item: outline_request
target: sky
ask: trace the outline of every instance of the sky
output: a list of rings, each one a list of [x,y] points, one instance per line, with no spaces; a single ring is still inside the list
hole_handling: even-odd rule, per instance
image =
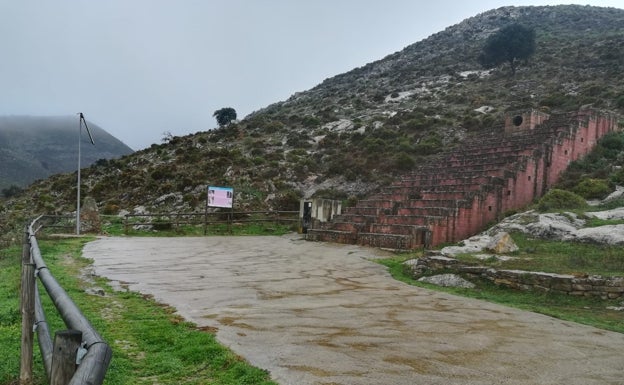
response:
[[[139,150],[161,142],[167,133],[177,136],[214,129],[217,125],[212,113],[223,107],[234,107],[240,119],[252,112],[316,86],[323,80],[385,57],[465,19],[501,6],[576,4],[624,8],[624,0],[541,1],[491,0],[468,1],[452,0],[123,0],[90,1],[85,0],[0,0],[0,115],[69,116],[82,112],[88,121],[98,125],[134,149]]]

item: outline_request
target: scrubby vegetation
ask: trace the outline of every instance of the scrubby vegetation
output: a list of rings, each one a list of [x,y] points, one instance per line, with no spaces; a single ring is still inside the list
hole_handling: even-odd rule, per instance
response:
[[[584,198],[572,192],[558,189],[550,189],[538,202],[537,209],[541,211],[562,210],[571,210],[588,208],[588,206]]]
[[[181,137],[167,137],[165,141],[123,158],[99,162],[83,170],[82,197],[93,196],[100,209],[113,214],[142,207],[149,212],[177,211],[200,212],[204,209],[206,185],[234,186],[236,209],[282,209],[293,206],[297,198],[313,196],[318,190],[333,191],[332,197],[363,197],[422,164],[433,161],[442,151],[450,151],[467,137],[500,131],[506,113],[531,108],[552,113],[573,111],[586,104],[620,113],[624,112],[624,34],[622,10],[579,6],[507,7],[487,12],[448,28],[383,59],[325,80],[317,86],[214,130]],[[66,174],[36,182],[22,195],[3,200],[0,206],[0,234],[10,233],[9,224],[35,214],[71,213],[75,206],[75,176]],[[478,59],[485,42],[492,33],[513,23],[520,23],[535,32],[535,52],[512,78],[504,65],[483,71]],[[582,184],[576,175],[563,180],[575,180],[574,185],[559,186],[585,197],[600,197],[624,178],[624,170],[603,175],[607,166],[589,170],[580,163],[570,171],[587,179]],[[605,162],[618,165],[621,159],[607,157],[618,144],[617,139],[605,144]],[[587,31],[586,20],[592,20],[591,33]]]
[[[599,140],[595,148],[586,156],[578,160],[571,163],[567,169],[562,175],[556,187],[571,192],[584,199],[592,200],[597,199],[603,199],[615,190],[616,185],[624,186],[624,133],[620,132],[614,132],[606,135]]]

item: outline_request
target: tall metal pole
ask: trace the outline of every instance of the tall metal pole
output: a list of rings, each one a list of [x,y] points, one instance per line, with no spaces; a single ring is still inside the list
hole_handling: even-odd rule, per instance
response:
[[[81,133],[82,117],[82,113],[79,113],[79,120],[78,143],[78,158],[77,181],[77,198],[76,221],[76,234],[80,236],[80,197],[81,175]]]

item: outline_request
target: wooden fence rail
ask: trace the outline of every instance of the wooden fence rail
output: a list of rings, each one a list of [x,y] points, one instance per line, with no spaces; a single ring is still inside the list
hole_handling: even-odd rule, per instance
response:
[[[33,378],[32,374],[33,334],[36,331],[46,373],[51,385],[98,385],[102,384],[112,356],[112,352],[109,346],[91,325],[64,290],[55,279],[44,262],[36,238],[36,227],[41,217],[34,220],[26,230],[22,259],[22,302],[21,306],[22,318],[22,345],[20,379],[20,385],[32,384]],[[67,331],[57,331],[53,344],[37,289],[35,277],[40,280],[68,329]],[[79,340],[79,346],[74,342]]]
[[[182,225],[203,225],[205,235],[209,226],[221,224],[225,224],[231,227],[233,223],[253,223],[270,222],[284,224],[295,224],[299,222],[299,211],[221,211],[209,213],[181,213],[177,212],[165,213],[143,214],[128,214],[124,216],[124,232],[128,234],[131,227],[138,226],[169,226],[173,228],[177,228]]]

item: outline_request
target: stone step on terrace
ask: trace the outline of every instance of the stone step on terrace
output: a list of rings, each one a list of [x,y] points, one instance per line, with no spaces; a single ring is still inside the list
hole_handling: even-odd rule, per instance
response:
[[[359,232],[365,230],[369,231],[367,226],[363,223],[360,223],[348,221],[341,221],[337,222],[333,222],[333,225],[331,226],[331,230],[341,231],[348,232]]]
[[[447,188],[429,189],[421,191],[413,190],[413,189],[409,192],[404,192],[400,190],[396,190],[386,193],[381,193],[375,196],[374,199],[383,200],[389,200],[395,202],[403,202],[415,199],[459,199],[466,195],[473,195],[481,190],[483,186],[478,184],[471,185],[453,186]],[[401,190],[407,190],[406,188]],[[395,205],[392,206],[394,209]]]
[[[484,185],[488,184],[497,185],[505,185],[509,179],[515,178],[516,172],[509,170],[502,170],[501,169],[494,171],[486,171],[485,179],[463,178],[461,181],[457,180],[453,184],[453,176],[462,174],[459,172],[455,174],[440,176],[433,175],[417,179],[400,181],[405,188],[413,188],[414,194],[415,194],[421,191],[442,191],[455,189],[455,186],[469,184],[473,184]],[[457,183],[459,182],[466,182],[464,183]]]
[[[528,159],[523,157],[514,158],[514,161],[493,157],[486,159],[477,159],[473,162],[440,164],[438,170],[442,169],[446,171],[442,173],[451,173],[454,171],[482,171],[508,168],[516,170],[518,165],[526,163]]]
[[[306,235],[306,239],[310,241],[327,242],[333,243],[350,244],[356,244],[358,239],[358,233],[354,232],[332,230],[330,229],[308,229]]]
[[[438,176],[443,175],[455,175],[460,173],[479,172],[483,173],[490,172],[494,173],[498,170],[506,170],[514,171],[518,169],[518,165],[525,164],[529,159],[528,157],[524,158],[521,158],[513,162],[509,162],[492,159],[492,160],[480,162],[474,162],[460,165],[441,163],[427,168],[423,167],[417,171],[416,175],[434,175]],[[490,174],[481,174],[485,176]]]
[[[382,199],[370,198],[372,199],[367,199],[359,201],[356,207],[371,207],[385,209],[392,209],[395,205],[395,201],[387,199]]]
[[[459,184],[464,183],[472,183],[473,178],[488,178],[500,178],[504,179],[515,176],[515,172],[509,169],[494,168],[489,170],[481,171],[471,171],[461,172],[460,170],[456,170],[450,173],[442,173],[412,174],[401,179],[401,180],[396,183],[406,187],[422,188],[426,188],[438,186]]]
[[[497,133],[498,137],[485,136],[473,137],[469,138],[462,144],[461,149],[470,149],[476,151],[488,151],[497,146],[502,148],[515,145],[531,146],[543,143],[547,139],[552,138],[553,128],[543,127],[543,128],[531,130],[503,133]]]
[[[501,140],[489,140],[486,138],[476,141],[465,142],[458,150],[459,152],[468,153],[477,153],[496,152],[503,151],[510,148],[515,148],[520,150],[524,150],[530,148],[538,147],[552,137],[552,130],[538,132],[534,131],[529,134],[511,135]]]
[[[372,225],[370,233],[388,234],[405,235],[413,235],[416,230],[420,228],[427,228],[424,226],[417,226],[409,224],[387,224],[377,223]]]
[[[393,250],[412,250],[424,244],[424,235],[421,235],[417,232],[416,234],[412,235],[395,234],[373,233],[362,233],[358,234],[356,242],[358,245]],[[420,232],[423,234],[426,230],[424,229]]]
[[[476,155],[472,157],[467,156],[463,157],[459,157],[451,158],[437,165],[442,169],[451,171],[451,170],[456,168],[469,169],[474,165],[485,165],[489,164],[501,166],[506,164],[513,165],[519,162],[523,162],[530,159],[533,155],[515,154],[503,154],[499,155],[495,154],[490,154],[486,155]]]
[[[506,155],[492,154],[486,155],[479,155],[472,157],[465,157],[458,159],[451,159],[446,162],[442,163],[445,169],[459,167],[465,168],[480,164],[494,164],[498,165],[515,164],[526,160],[527,155],[509,154]]]
[[[540,146],[518,145],[512,145],[501,148],[499,146],[495,149],[484,151],[471,150],[470,148],[462,148],[455,151],[445,158],[446,159],[468,158],[475,157],[508,156],[529,155]]]
[[[396,182],[389,188],[404,188],[422,190],[427,190],[447,187],[451,188],[456,185],[486,184],[491,183],[499,183],[504,184],[505,179],[514,177],[515,173],[500,169],[495,172],[496,175],[485,175],[479,172],[467,173],[468,175],[463,174],[454,179],[452,176],[440,175],[424,175],[420,178],[408,179],[402,179]]]
[[[460,200],[466,197],[470,198],[480,193],[483,186],[477,186],[472,190],[457,190],[449,189],[451,190],[430,191],[432,190],[419,192],[417,196],[410,196],[403,194],[384,194],[384,196],[379,196],[375,197],[375,202],[392,202],[380,207],[379,205],[375,206],[386,210],[395,210],[410,201],[415,200]]]
[[[345,213],[341,215],[336,217],[332,222],[325,222],[325,224],[338,223],[343,222],[348,223],[361,224],[365,225],[374,222],[381,213],[379,212],[372,214],[367,214],[363,213],[361,214],[356,211],[351,213]]]
[[[483,155],[488,154],[520,153],[528,153],[541,145],[541,144],[535,141],[529,142],[525,140],[516,140],[516,141],[504,143],[494,143],[489,147],[477,143],[473,144],[468,143],[455,150],[450,156],[462,156],[464,155],[469,156],[475,154]]]
[[[480,194],[481,190],[480,189],[476,189],[471,191],[460,190],[456,191],[427,191],[422,193],[420,200],[454,200],[471,199],[475,196]],[[408,203],[408,208],[411,205]]]
[[[442,207],[402,207],[397,210],[397,215],[411,216],[444,217],[450,215],[454,215],[457,210],[456,208]]]
[[[407,201],[403,207],[412,208],[442,207],[451,208],[464,208],[471,207],[472,200],[452,200],[430,199],[422,199],[418,200],[413,200]]]
[[[482,143],[466,143],[452,153],[454,154],[476,154],[499,153],[510,152],[515,151],[522,152],[535,149],[540,147],[549,140],[550,135],[542,135],[544,136],[526,137],[518,137],[508,140],[500,142],[492,142],[490,145]]]
[[[502,181],[502,178],[485,175],[480,175],[470,178],[448,179],[446,183],[436,183],[420,184],[416,185],[412,183],[405,183],[402,181],[396,182],[386,188],[387,193],[379,193],[382,194],[397,194],[412,195],[415,193],[422,191],[434,191],[467,190],[473,190],[474,186],[478,186],[487,183],[498,183],[498,181]]]
[[[347,237],[348,242],[397,249],[409,249],[425,243],[424,233],[432,244],[456,240],[476,232],[496,215],[499,206],[506,208],[500,189],[516,185],[514,180],[531,166],[547,177],[543,156],[548,156],[559,143],[573,143],[575,135],[579,132],[589,139],[615,129],[617,119],[602,115],[599,122],[594,114],[588,117],[581,114],[574,116],[570,114],[551,118],[540,125],[529,128],[500,127],[465,140],[461,146],[457,147],[403,176],[389,187],[355,206],[346,210],[343,218],[337,217],[336,221],[341,222],[327,238],[336,239]],[[337,229],[359,229],[355,237],[348,237]],[[483,203],[495,209],[482,214],[476,213]],[[527,200],[513,197],[514,204],[525,204]],[[518,194],[531,195],[529,191],[519,189]],[[564,167],[564,161],[551,167]],[[478,215],[472,217],[471,211]]]
[[[374,207],[369,207],[353,206],[344,209],[343,213],[337,218],[341,218],[348,215],[371,216],[376,216],[380,214],[380,208]]]
[[[376,247],[385,249],[400,250],[408,250],[413,249],[424,243],[424,235],[427,230],[426,228],[420,228],[416,226],[407,226],[403,230],[410,234],[394,234],[372,233],[363,232],[359,233],[334,230],[307,229],[306,239],[310,241],[315,241],[346,244],[358,244],[364,246]],[[409,231],[405,230],[409,227]]]
[[[418,199],[427,198],[428,193],[430,197],[433,194],[448,194],[458,192],[463,192],[468,194],[473,192],[480,191],[484,183],[474,183],[472,184],[450,185],[443,186],[445,185],[437,186],[433,185],[427,186],[421,190],[414,187],[404,187],[398,186],[393,188],[389,188],[389,192],[379,194],[378,198],[383,199],[392,199],[398,201],[405,201],[413,199]]]
[[[426,226],[434,224],[441,224],[446,223],[448,217],[444,216],[422,215],[385,215],[378,217],[378,220],[374,223],[370,223],[370,228],[373,230],[378,226],[406,225],[417,226]],[[377,231],[370,231],[375,232]]]
[[[520,145],[524,147],[529,147],[543,143],[544,139],[550,138],[552,133],[549,129],[545,130],[535,130],[530,132],[514,133],[496,137],[481,136],[477,138],[470,138],[463,142],[461,146],[457,150],[467,152],[487,152],[496,151],[510,147]],[[501,133],[496,134],[501,135]]]

